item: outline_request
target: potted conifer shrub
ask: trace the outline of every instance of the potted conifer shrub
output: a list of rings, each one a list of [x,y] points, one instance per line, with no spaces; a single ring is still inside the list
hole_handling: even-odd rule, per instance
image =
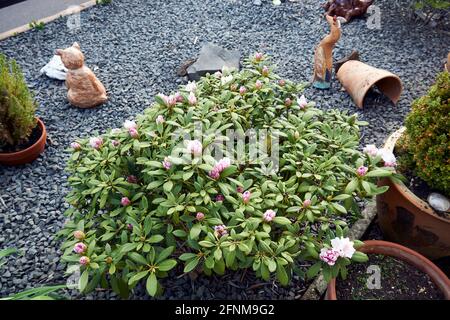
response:
[[[442,72],[438,76],[436,81],[427,94],[413,102],[412,109],[405,122],[405,127],[394,133],[387,141],[384,150],[393,151],[398,158],[384,159],[392,165],[397,165],[397,170],[407,178],[407,182],[403,183],[399,181],[394,182],[390,179],[382,179],[381,185],[391,187],[385,194],[377,196],[377,205],[379,222],[385,236],[390,239],[413,249],[432,259],[436,259],[450,256],[450,233],[449,204],[444,200],[438,206],[431,198],[432,194],[436,200],[436,193],[441,195],[441,200],[450,196],[450,132],[449,128],[450,118],[450,73]],[[367,151],[377,155],[375,146],[368,146]]]
[[[0,164],[7,165],[19,165],[31,162],[37,158],[43,151],[45,147],[46,135],[46,130],[42,121],[35,116],[36,104],[29,89],[28,89],[21,70],[16,61],[10,60],[4,55],[0,53]]]

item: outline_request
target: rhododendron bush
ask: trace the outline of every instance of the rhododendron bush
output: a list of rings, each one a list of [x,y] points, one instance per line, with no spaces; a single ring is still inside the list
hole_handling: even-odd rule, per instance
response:
[[[386,191],[374,183],[377,177],[393,175],[393,168],[384,164],[380,154],[358,151],[360,121],[355,116],[333,111],[320,111],[300,93],[304,87],[275,76],[266,56],[258,54],[244,62],[246,67],[242,71],[224,70],[190,83],[171,96],[157,95],[154,104],[135,120],[127,120],[122,127],[99,136],[73,141],[68,166],[71,191],[67,198],[71,208],[67,210],[68,221],[60,233],[65,239],[63,260],[69,264],[69,273],[81,267],[80,290],[86,293],[98,286],[109,287],[124,296],[140,282],[145,285],[149,294],[153,296],[163,291],[158,279],[173,274],[198,270],[207,275],[214,273],[221,275],[227,270],[250,269],[266,281],[273,277],[284,285],[289,285],[297,261],[315,260],[308,274],[312,277],[322,269],[328,279],[344,272],[351,259],[361,261],[365,257],[354,250],[358,243],[345,238],[347,221],[358,214],[355,198],[369,197]],[[244,136],[249,130],[266,133],[256,143],[252,142],[255,134],[249,134],[240,147],[227,148],[234,137]],[[251,150],[257,145],[268,151],[257,158],[251,157]]]

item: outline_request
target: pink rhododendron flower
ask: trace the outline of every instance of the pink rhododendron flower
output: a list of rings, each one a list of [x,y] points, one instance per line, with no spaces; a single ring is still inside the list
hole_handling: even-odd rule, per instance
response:
[[[217,236],[221,237],[228,234],[227,229],[228,228],[224,225],[216,225],[215,227],[214,225],[214,230]]]
[[[72,142],[70,145],[71,148],[78,151],[79,150],[81,149],[81,145],[77,142]]]
[[[73,235],[74,235],[75,238],[79,240],[83,240],[85,238],[85,234],[84,232],[80,230],[76,230]]]
[[[220,170],[219,172],[218,168],[214,167],[209,173],[209,175],[212,179],[216,180],[220,178]]]
[[[263,54],[259,52],[258,51],[255,55],[255,60],[257,61],[261,61],[263,58]]]
[[[336,251],[332,249],[322,248],[319,256],[321,260],[325,262],[329,265],[331,266],[335,265],[336,262],[339,257],[339,253]]]
[[[307,106],[308,102],[308,101],[304,95],[301,96],[301,97],[297,99],[297,104],[301,107],[299,108],[303,109]]]
[[[90,146],[93,148],[98,150],[103,144],[103,139],[100,137],[91,137],[89,141]]]
[[[188,152],[197,156],[202,154],[202,145],[200,141],[196,140],[189,140],[187,144],[187,148]]]
[[[310,199],[307,199],[303,201],[303,207],[306,208],[310,207],[312,203]]]
[[[239,193],[243,193],[244,192],[244,188],[239,186],[236,188],[236,191]]]
[[[139,134],[136,128],[130,128],[129,131],[130,136],[133,138],[138,138],[139,136]]]
[[[332,249],[338,253],[340,257],[352,258],[353,254],[355,253],[354,242],[349,240],[348,236],[347,238],[339,237],[335,238],[331,240]]]
[[[376,157],[377,156],[379,151],[377,147],[375,145],[371,144],[364,147],[363,152],[368,155],[372,157]]]
[[[285,106],[291,106],[292,104],[292,100],[290,98],[286,98],[285,101]]]
[[[164,116],[162,115],[158,115],[155,121],[156,121],[157,124],[161,124],[165,122]]]
[[[137,123],[136,125],[135,121],[126,120],[123,125],[125,129],[137,128]]]
[[[219,161],[216,165],[220,172],[221,171],[222,171],[229,167],[231,164],[231,160],[229,158],[225,157],[220,160]]]
[[[121,201],[121,205],[123,206],[127,206],[131,204],[131,202],[128,197],[122,197]]]
[[[201,221],[205,218],[205,217],[204,213],[200,212],[197,212],[196,216],[196,220]]]
[[[262,75],[266,77],[267,76],[269,75],[269,68],[267,66],[263,66],[262,71],[261,70]]]
[[[397,164],[395,155],[390,151],[386,149],[382,148],[383,149],[379,149],[378,154],[382,158],[385,167],[395,167]]]
[[[87,247],[85,244],[80,242],[81,243],[76,243],[73,249],[74,252],[78,254],[84,253],[86,251]]]
[[[171,162],[170,162],[168,157],[165,157],[163,162],[162,163],[163,167],[167,170],[169,170],[170,169],[172,165]]]
[[[260,80],[257,80],[255,84],[255,88],[258,90],[260,90],[262,88],[263,84]]]
[[[239,90],[240,95],[244,95],[247,91],[246,87],[245,86],[241,86]]]
[[[185,87],[186,90],[190,92],[195,92],[197,88],[196,82],[194,81],[190,82],[188,82],[188,83]]]
[[[278,83],[282,88],[286,83],[286,81],[282,79],[281,78],[278,82]]]
[[[266,211],[263,215],[263,220],[267,222],[271,222],[275,217],[276,216],[276,212],[272,210],[270,210],[270,209]]]
[[[218,194],[217,196],[216,194],[215,201],[217,202],[221,202],[225,200],[224,196],[220,194]]]
[[[246,204],[249,203],[251,195],[251,192],[249,191],[245,191],[242,195],[243,202]]]
[[[368,171],[368,168],[364,166],[360,166],[356,171],[357,175],[361,177],[365,176]]]
[[[194,93],[192,92],[190,92],[188,99],[189,104],[192,105],[196,105],[197,103],[197,99]]]
[[[79,262],[82,265],[87,265],[91,262],[90,261],[89,257],[85,256],[81,256],[83,257],[80,257]]]

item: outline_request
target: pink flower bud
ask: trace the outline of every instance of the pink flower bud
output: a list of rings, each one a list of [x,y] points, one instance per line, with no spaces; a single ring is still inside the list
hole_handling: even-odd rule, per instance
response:
[[[129,131],[130,136],[133,138],[138,138],[139,136],[139,134],[136,128],[130,128]]]
[[[161,124],[165,122],[164,116],[162,115],[158,115],[155,121],[156,121],[156,124]]]
[[[275,217],[276,216],[276,212],[272,210],[267,210],[263,215],[263,220],[267,222],[271,222]]]
[[[218,226],[214,226],[214,230],[217,236],[220,237],[224,236],[228,234],[227,229],[228,228],[224,225],[216,225]]]
[[[192,105],[196,105],[197,103],[197,99],[194,93],[192,92],[190,92],[188,99],[189,104]]]
[[[216,194],[215,201],[217,202],[221,202],[225,200],[224,196],[220,194],[218,194],[217,196]]]
[[[135,121],[126,120],[123,125],[125,129],[137,128],[137,123],[136,125]]]
[[[303,109],[307,106],[308,102],[308,101],[304,95],[301,96],[301,97],[297,99],[297,103],[301,109]]]
[[[239,90],[240,95],[244,95],[247,91],[246,87],[245,86],[241,86]]]
[[[278,79],[278,83],[281,87],[285,86],[286,82],[285,80],[281,79],[279,81]]]
[[[258,51],[255,55],[255,60],[259,62],[260,61],[263,59],[263,54],[259,52]]]
[[[244,188],[239,186],[240,187],[237,187],[236,191],[239,193],[243,193],[244,192]]]
[[[134,230],[133,229],[133,225],[131,224],[127,224],[127,229],[130,231]]]
[[[127,206],[131,204],[131,202],[128,197],[122,197],[121,201],[121,205],[123,206]]]
[[[306,208],[310,207],[312,203],[310,199],[307,199],[303,201],[303,207]]]
[[[70,145],[71,148],[77,151],[81,149],[81,145],[80,144],[76,142],[72,142]]]
[[[251,194],[251,192],[250,191],[246,191],[242,194],[243,202],[246,204],[248,204],[250,200]]]
[[[172,165],[171,162],[170,162],[168,157],[165,157],[163,162],[162,163],[163,167],[167,170],[169,170],[170,169]]]
[[[365,176],[368,171],[368,168],[364,166],[360,166],[356,171],[356,174],[361,177]]]
[[[136,184],[138,181],[137,177],[133,175],[131,175],[127,177],[127,182],[130,183]]]
[[[180,92],[176,92],[175,94],[175,98],[176,102],[183,102],[184,100],[184,99],[181,93]]]
[[[263,84],[260,80],[257,80],[255,83],[255,87],[258,91],[259,90],[262,88]]]
[[[196,220],[200,221],[204,220],[204,216],[205,217],[203,213],[201,212],[197,212],[196,216]]]
[[[263,76],[267,77],[269,74],[269,68],[267,66],[263,66],[261,73]]]
[[[79,230],[78,230],[76,231],[75,231],[73,235],[74,235],[75,238],[79,240],[83,240],[85,237],[85,233],[83,231]]]
[[[209,175],[212,179],[216,180],[220,178],[220,171],[215,167],[209,172]]]
[[[95,149],[100,149],[103,144],[103,139],[100,137],[91,137],[89,141],[90,146]]]
[[[120,145],[120,142],[117,140],[112,140],[111,142],[112,146],[116,147]]]
[[[80,257],[79,262],[82,265],[87,265],[91,262],[90,261],[89,257],[85,256],[81,256],[83,257]]]
[[[84,243],[78,242],[80,243],[76,243],[73,249],[74,252],[78,254],[81,254],[85,252],[87,248],[87,247]]]
[[[196,140],[189,140],[187,144],[187,148],[188,152],[197,156],[202,154],[202,145],[200,141]]]
[[[292,100],[290,98],[286,98],[285,101],[285,106],[289,106],[288,107],[292,105]]]

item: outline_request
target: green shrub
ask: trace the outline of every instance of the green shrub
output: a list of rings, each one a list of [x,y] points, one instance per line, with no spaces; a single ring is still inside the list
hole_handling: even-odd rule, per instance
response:
[[[14,146],[27,141],[29,136],[36,125],[35,113],[36,105],[30,92],[25,82],[21,69],[14,60],[8,60],[5,55],[0,54],[0,147],[5,146]]]
[[[412,109],[405,121],[406,129],[405,137],[402,141],[403,147],[410,156],[401,157],[399,162],[404,162],[406,167],[413,169],[415,173],[432,187],[438,189],[447,194],[450,194],[450,131],[449,127],[450,121],[450,73],[443,72],[438,75],[435,83],[430,89],[428,94],[414,101],[412,105]]]
[[[415,0],[414,3],[414,8],[417,9],[421,10],[425,9],[429,9],[446,10],[450,8],[450,1],[448,0]]]
[[[250,269],[267,281],[273,274],[283,286],[289,284],[296,261],[320,259],[308,273],[312,278],[322,269],[327,280],[341,272],[345,276],[345,266],[350,263],[350,255],[337,257],[331,239],[344,236],[347,231],[346,221],[357,215],[356,197],[368,197],[386,191],[386,187],[378,188],[374,182],[378,176],[393,176],[393,168],[379,168],[381,156],[369,157],[358,151],[360,122],[356,116],[333,111],[324,112],[315,108],[313,103],[296,96],[303,86],[279,78],[268,65],[268,59],[258,54],[245,62],[246,68],[239,72],[226,70],[203,78],[196,84],[190,83],[173,96],[157,95],[154,104],[138,117],[136,122],[126,121],[123,128],[113,130],[100,136],[71,143],[71,157],[68,164],[69,180],[72,190],[66,198],[71,207],[65,212],[69,219],[59,234],[65,237],[62,260],[68,263],[71,272],[81,265],[80,290],[86,293],[99,285],[112,287],[114,291],[125,296],[139,281],[145,281],[148,293],[153,296],[162,292],[158,279],[166,276],[179,262],[184,264],[183,272],[201,269],[206,274],[223,274],[227,270]],[[242,136],[251,129],[268,133],[256,142],[253,134],[249,134],[247,143],[243,143],[244,157],[234,159],[238,148],[228,149],[224,141],[235,141],[229,129]],[[258,146],[267,147],[268,153],[256,159],[251,158],[251,148]],[[271,153],[279,147],[279,170]],[[355,260],[362,261],[365,255],[355,253]]]

